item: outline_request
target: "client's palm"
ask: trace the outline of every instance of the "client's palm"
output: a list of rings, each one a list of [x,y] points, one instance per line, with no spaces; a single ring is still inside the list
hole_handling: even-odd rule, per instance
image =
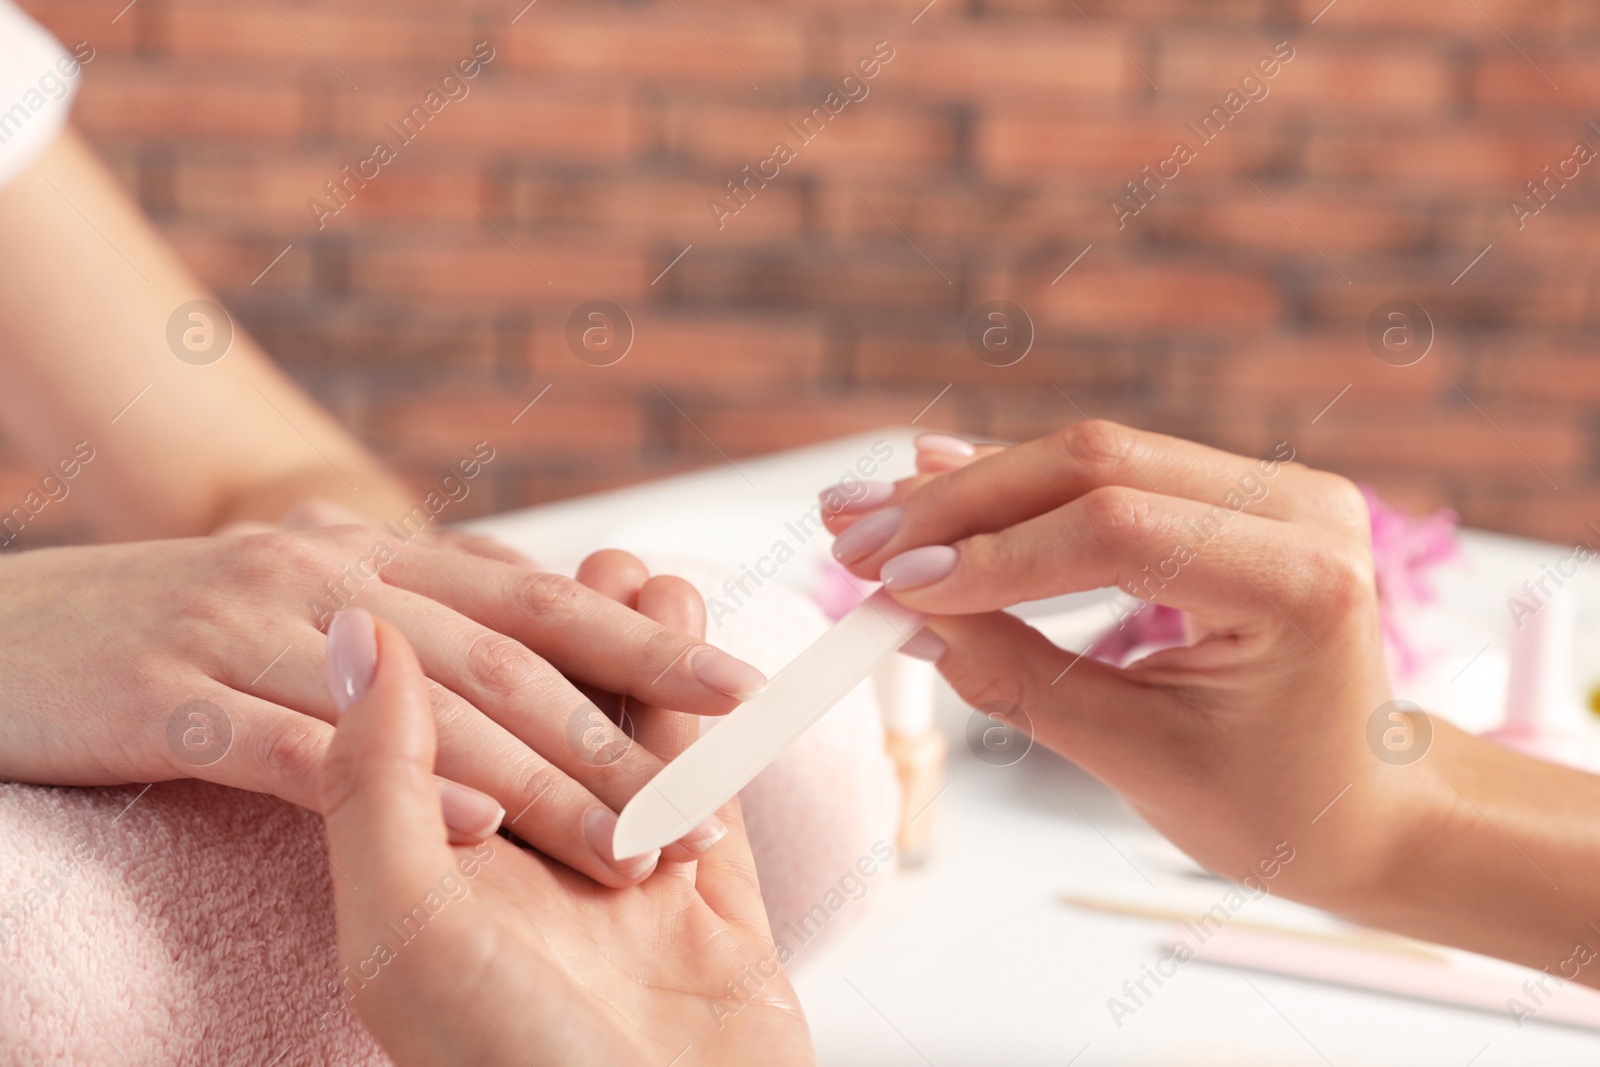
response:
[[[723,812],[731,834],[698,863],[665,865],[638,888],[614,891],[501,840],[494,842],[495,858],[483,867],[450,936],[487,947],[470,989],[458,979],[461,994],[491,1018],[544,1015],[544,1033],[561,1023],[577,1040],[568,1053],[575,1063],[602,1045],[613,1050],[599,1060],[662,1067],[669,1063],[810,1063],[810,1043],[805,1020],[770,936],[738,813]],[[522,1050],[539,1063],[536,1047]]]
[[[592,1064],[596,1065],[807,1064],[814,1061],[804,1017],[773,947],[737,802],[719,813],[730,833],[696,863],[664,864],[640,886],[611,890],[498,836],[473,849],[448,847],[433,775],[433,724],[425,682],[408,645],[392,626],[378,624],[378,662],[370,690],[343,715],[325,767],[325,809],[338,906],[341,961],[351,1004],[398,1064]]]

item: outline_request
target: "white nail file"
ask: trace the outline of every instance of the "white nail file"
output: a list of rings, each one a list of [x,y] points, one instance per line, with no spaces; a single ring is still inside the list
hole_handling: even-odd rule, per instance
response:
[[[927,616],[902,606],[881,589],[849,613],[779,673],[763,689],[703,735],[655,776],[625,805],[614,832],[613,851],[618,860],[638,856],[679,840],[722,806],[864,679],[883,657],[894,652],[920,629]]]

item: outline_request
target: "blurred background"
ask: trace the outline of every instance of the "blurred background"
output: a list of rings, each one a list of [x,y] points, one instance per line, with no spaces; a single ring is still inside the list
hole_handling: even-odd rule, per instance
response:
[[[1469,524],[1565,540],[1595,537],[1600,515],[1600,167],[1577,150],[1600,141],[1600,4],[1579,0],[804,0],[783,4],[705,0],[134,0],[25,0],[24,6],[68,45],[90,43],[75,119],[140,203],[245,326],[316,395],[422,489],[487,436],[500,454],[457,517],[504,510],[894,423],[1017,440],[1096,415],[1259,455],[1288,440],[1302,459],[1367,481],[1413,510],[1452,505]],[[609,366],[569,344],[568,319],[595,299],[621,306],[634,334],[625,358]],[[1032,349],[1009,367],[968,339],[974,308],[1011,300],[1032,322]],[[473,50],[493,58],[404,143],[393,130]],[[1397,349],[1368,339],[1373,314],[1398,299],[1422,309],[1408,312]],[[33,466],[0,456],[6,499],[32,486]],[[347,180],[381,139],[395,155],[364,183]],[[1195,153],[1171,178],[1176,143]],[[793,154],[772,177],[777,142]]]

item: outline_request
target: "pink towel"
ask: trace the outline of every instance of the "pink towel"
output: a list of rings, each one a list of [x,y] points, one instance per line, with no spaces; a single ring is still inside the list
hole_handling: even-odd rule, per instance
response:
[[[4,1062],[22,1064],[270,1064],[384,1064],[388,1060],[349,1010],[329,1013],[325,993],[336,981],[337,962],[330,879],[320,817],[279,800],[197,782],[174,782],[141,789],[59,789],[12,784],[0,786],[0,1028]]]
[[[351,1011],[332,998],[337,969],[331,880],[320,817],[280,800],[194,782],[115,789],[64,789],[0,783],[0,1062],[23,1064],[215,1065],[384,1064],[387,1060]],[[742,794],[770,920],[802,966],[818,936],[834,939],[869,913],[881,895],[876,889],[857,900],[856,862],[894,841],[899,791],[882,745],[882,726],[868,687],[855,691]],[[819,611],[797,594],[775,589],[714,641],[771,673],[802,649],[827,626]]]

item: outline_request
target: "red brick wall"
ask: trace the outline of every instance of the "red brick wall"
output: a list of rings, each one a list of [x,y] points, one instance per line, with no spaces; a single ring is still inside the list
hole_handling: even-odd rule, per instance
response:
[[[419,484],[429,483],[488,425],[501,425],[493,507],[512,507],[888,423],[918,424],[1019,439],[1088,415],[1108,416],[1253,453],[1287,438],[1308,461],[1366,479],[1415,508],[1449,502],[1471,523],[1571,540],[1600,518],[1600,312],[1596,304],[1599,165],[1587,165],[1521,226],[1509,203],[1582,142],[1599,147],[1600,5],[1582,0],[1176,0],[881,0],[587,2],[524,0],[139,0],[112,22],[126,0],[28,0],[28,8],[65,40],[93,43],[77,120],[192,264],[290,371]],[[307,203],[482,40],[496,58],[322,230]],[[968,313],[992,298],[1017,302],[1036,324],[1033,350],[1008,368],[982,363],[964,340]],[[1437,328],[1431,351],[1411,367],[1380,362],[1365,339],[1369,315],[1394,298],[1421,304]],[[591,367],[568,350],[567,316],[593,298],[626,308],[637,337],[622,363]],[[807,145],[788,130],[883,40],[894,52],[866,88]],[[1293,50],[1214,139],[1203,145],[1190,129],[1283,41]],[[795,156],[721,228],[709,202],[783,140]],[[1196,152],[1134,215],[1110,203],[1182,141]],[[548,384],[551,391],[513,428],[508,421]]]

